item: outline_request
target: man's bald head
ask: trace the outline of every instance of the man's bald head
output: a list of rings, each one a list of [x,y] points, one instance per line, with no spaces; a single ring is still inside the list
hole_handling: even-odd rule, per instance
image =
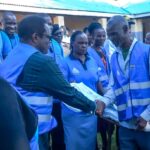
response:
[[[126,19],[122,16],[117,15],[112,17],[108,20],[107,27],[107,31],[108,37],[113,43],[116,47],[122,47],[126,41],[129,41],[127,40],[131,37],[129,36],[130,32],[128,22],[127,23]]]
[[[148,44],[150,44],[150,33],[149,31],[146,35],[145,39],[145,43]]]
[[[52,17],[51,19],[50,15],[44,13],[41,13],[37,14],[37,15],[43,18],[49,26],[51,33],[53,29]]]
[[[3,21],[5,21],[5,20],[8,16],[12,16],[16,17],[14,13],[6,11],[6,12],[3,13]]]
[[[112,17],[108,20],[108,24],[106,25],[111,26],[119,26],[117,27],[122,26],[120,27],[124,26],[127,26],[128,28],[128,23],[126,19],[122,16],[118,15]]]
[[[38,13],[40,14],[36,14],[41,17],[45,20],[47,24],[51,26],[52,25],[52,21],[51,17],[47,14],[43,13]]]

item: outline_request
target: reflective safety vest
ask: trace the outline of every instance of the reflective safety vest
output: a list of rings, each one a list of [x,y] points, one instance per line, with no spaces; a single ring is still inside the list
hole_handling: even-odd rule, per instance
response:
[[[128,77],[126,76],[120,68],[118,61],[118,54],[116,51],[112,56],[111,62],[112,66],[112,71],[114,80],[114,84],[113,87],[116,97],[116,102],[118,110],[119,118],[120,121],[122,121],[130,119],[134,117],[139,117],[140,115],[146,108],[150,103],[150,86],[149,61],[150,47],[147,45],[140,42],[137,42],[134,46],[133,50],[132,50],[129,62],[129,73]]]
[[[20,42],[13,51],[11,51],[8,57],[0,67],[0,75],[6,79],[22,96],[26,103],[37,113],[38,117],[38,121],[39,127],[38,125],[39,134],[41,134],[47,132],[57,125],[56,120],[51,116],[52,108],[53,100],[52,102],[52,97],[42,92],[32,92],[26,91],[20,87],[19,88],[16,84],[16,81],[18,77],[22,71],[25,64],[31,55],[37,52],[38,52],[38,50],[29,45],[21,43]]]

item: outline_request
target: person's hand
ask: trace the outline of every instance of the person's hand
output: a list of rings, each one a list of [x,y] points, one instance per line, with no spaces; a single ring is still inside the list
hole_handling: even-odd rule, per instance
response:
[[[101,117],[102,117],[104,109],[105,109],[105,103],[99,100],[96,100],[97,109],[96,110],[96,114],[100,116]]]
[[[141,116],[137,121],[137,129],[142,130],[146,127],[147,123],[147,121],[142,118]]]

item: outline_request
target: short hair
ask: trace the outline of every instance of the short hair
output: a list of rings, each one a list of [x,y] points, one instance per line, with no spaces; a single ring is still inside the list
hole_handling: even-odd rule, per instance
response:
[[[102,25],[101,24],[97,22],[95,22],[91,23],[88,27],[88,30],[90,34],[93,34],[94,32],[94,30],[102,28]]]
[[[13,12],[9,11],[5,11],[2,16],[2,20],[5,21],[5,18],[8,16],[15,16],[16,18],[16,16]]]
[[[45,26],[46,22],[43,18],[36,15],[33,15],[25,17],[19,24],[18,27],[18,34],[20,38],[21,39],[28,40],[32,38],[32,34],[34,33],[38,33],[40,37],[41,36],[42,36],[45,31],[44,24]]]
[[[126,19],[122,16],[118,15],[114,15],[116,16],[111,17],[108,21],[107,25],[116,26],[125,26],[129,28],[129,24]]]
[[[60,29],[59,25],[57,24],[53,24],[52,35],[54,35],[56,31]]]
[[[83,30],[84,33],[89,32],[88,29],[88,27],[84,27]]]
[[[70,38],[70,48],[72,53],[72,48],[73,50],[72,45],[74,41],[75,41],[77,36],[82,34],[85,33],[79,30],[78,30],[74,32],[73,32]]]
[[[43,18],[48,17],[50,17],[48,14],[44,13],[39,13],[35,15],[39,16]]]

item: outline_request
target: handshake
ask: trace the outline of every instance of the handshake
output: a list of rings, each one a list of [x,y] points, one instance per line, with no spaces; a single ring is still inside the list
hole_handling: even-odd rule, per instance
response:
[[[113,121],[115,123],[119,122],[118,121],[118,116],[117,109],[115,105],[110,105],[106,107],[104,102],[99,100],[103,99],[102,96],[101,96],[88,87],[83,83],[82,82],[80,83],[71,83],[71,86],[75,87],[78,91],[82,92],[82,94],[92,101],[95,101],[96,103],[96,109],[95,113],[99,116],[104,118],[105,119],[111,120],[111,122]],[[76,112],[80,112],[81,110],[67,105],[69,108]]]
[[[114,123],[118,125],[123,125],[121,124],[120,124],[118,116],[117,108],[116,106],[112,104],[106,107],[105,103],[102,101],[100,100],[103,100],[103,97],[95,92],[84,84],[82,83],[71,83],[71,85],[75,87],[78,91],[82,92],[82,94],[89,98],[91,101],[95,101],[96,103],[96,108],[95,112],[96,114],[104,119]],[[137,123],[135,124],[136,128],[136,129],[141,130],[150,131],[150,123],[145,120],[144,119],[140,117],[141,118],[137,118]],[[74,108],[73,109],[78,112],[81,111],[81,110]]]

